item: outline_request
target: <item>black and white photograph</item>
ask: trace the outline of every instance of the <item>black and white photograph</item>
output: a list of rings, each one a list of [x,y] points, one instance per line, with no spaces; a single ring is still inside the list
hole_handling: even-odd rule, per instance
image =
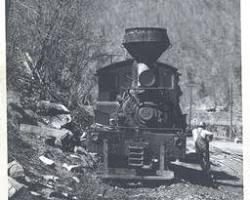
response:
[[[6,91],[7,163],[6,168],[8,180],[8,199],[13,200],[235,200],[244,200],[243,187],[243,146],[245,131],[242,118],[242,47],[241,0],[5,0],[6,52]]]

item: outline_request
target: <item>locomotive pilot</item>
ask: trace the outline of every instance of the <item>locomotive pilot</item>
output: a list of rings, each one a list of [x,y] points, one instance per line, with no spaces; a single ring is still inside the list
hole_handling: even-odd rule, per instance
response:
[[[193,138],[195,145],[196,153],[198,154],[199,160],[200,160],[202,169],[206,172],[209,173],[210,169],[209,154],[209,142],[212,141],[213,137],[213,133],[210,132],[206,130],[206,124],[203,122],[201,122],[198,126],[197,128],[192,131]]]

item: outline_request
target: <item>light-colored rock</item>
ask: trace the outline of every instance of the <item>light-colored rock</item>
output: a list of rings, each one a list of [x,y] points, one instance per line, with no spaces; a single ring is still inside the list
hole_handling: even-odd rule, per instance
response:
[[[8,177],[8,197],[10,198],[17,192],[22,188],[24,187],[24,185],[18,182],[14,179],[10,177]]]
[[[8,164],[8,175],[12,177],[13,178],[18,178],[23,177],[25,176],[24,171],[24,169],[20,163],[19,163],[15,160],[9,163]]]
[[[41,194],[34,191],[30,191],[31,194],[35,196],[41,196]]]
[[[69,115],[71,114],[57,114],[59,115],[51,116],[44,116],[40,118],[40,125],[44,127],[44,125],[50,128],[61,129],[61,127],[68,123],[70,123],[72,120],[71,116]]]
[[[80,164],[74,165],[69,165],[66,163],[65,163],[61,166],[64,168],[68,170],[69,171],[73,171],[71,170],[77,169],[82,166]]]
[[[75,176],[73,176],[72,179],[78,183],[80,183],[80,179]]]
[[[52,160],[48,158],[43,155],[38,158],[46,165],[51,166],[55,165],[55,162]]]
[[[61,113],[61,114],[63,113],[68,114],[70,112],[64,105],[56,103],[52,103],[49,101],[41,101],[37,103],[37,108],[44,111],[46,113],[54,113],[55,115]]]

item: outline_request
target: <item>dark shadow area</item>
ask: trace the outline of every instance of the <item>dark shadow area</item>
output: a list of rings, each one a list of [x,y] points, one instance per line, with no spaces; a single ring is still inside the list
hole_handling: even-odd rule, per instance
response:
[[[236,181],[240,179],[239,178],[235,176],[233,176],[223,171],[212,171],[212,172],[214,175],[217,181],[218,180],[232,180]]]
[[[185,158],[180,161],[187,163],[191,163],[198,164],[199,162],[197,153],[187,153],[189,154],[185,154]]]
[[[241,184],[237,184],[221,182],[224,180],[237,181],[240,179],[238,177],[234,176],[222,171],[213,171],[211,172],[214,178],[213,183],[204,173],[204,172],[198,170],[186,168],[181,166],[172,166],[171,169],[174,170],[175,174],[175,179],[167,181],[139,181],[117,180],[109,180],[103,181],[106,183],[112,186],[117,186],[123,188],[139,188],[141,187],[154,188],[158,187],[162,185],[169,186],[169,185],[179,183],[184,181],[185,182],[189,182],[192,184],[194,184],[209,187],[217,188],[219,186],[228,186],[237,188],[241,188],[244,186]]]
[[[207,185],[208,180],[205,177],[204,173],[201,171],[200,171],[193,169],[187,168],[180,166],[173,166],[170,168],[174,168],[171,170],[174,170],[175,174],[175,178],[178,180],[182,180],[182,179],[189,182],[193,184],[206,185]]]
[[[176,179],[179,180],[184,180],[189,182],[193,184],[196,184],[204,186],[213,186],[209,180],[209,178],[205,175],[203,171],[199,171],[194,169],[187,168],[180,166],[174,166],[172,170],[174,170]],[[221,171],[211,171],[211,173],[213,176],[215,182],[218,186],[223,184],[223,185],[227,183],[221,183],[220,180],[228,180],[235,181],[239,180],[239,178],[235,176],[233,176],[225,172]],[[235,187],[239,187],[237,186],[235,185]],[[230,185],[233,186],[233,184]]]

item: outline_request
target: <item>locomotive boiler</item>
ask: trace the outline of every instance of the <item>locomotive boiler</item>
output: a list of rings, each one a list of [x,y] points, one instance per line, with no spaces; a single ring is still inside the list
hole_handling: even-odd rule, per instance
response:
[[[160,28],[131,28],[125,30],[123,45],[131,56],[133,58],[119,62],[113,63],[98,70],[97,72],[99,91],[99,98],[96,105],[95,116],[96,126],[91,129],[88,138],[88,147],[91,151],[95,151],[103,155],[103,170],[100,176],[105,179],[148,180],[169,180],[174,178],[174,172],[169,169],[172,161],[184,158],[186,147],[186,137],[185,133],[186,123],[186,115],[182,114],[179,104],[179,99],[182,93],[178,84],[180,74],[177,69],[169,65],[156,61],[165,50],[169,48],[170,44],[166,29]]]

